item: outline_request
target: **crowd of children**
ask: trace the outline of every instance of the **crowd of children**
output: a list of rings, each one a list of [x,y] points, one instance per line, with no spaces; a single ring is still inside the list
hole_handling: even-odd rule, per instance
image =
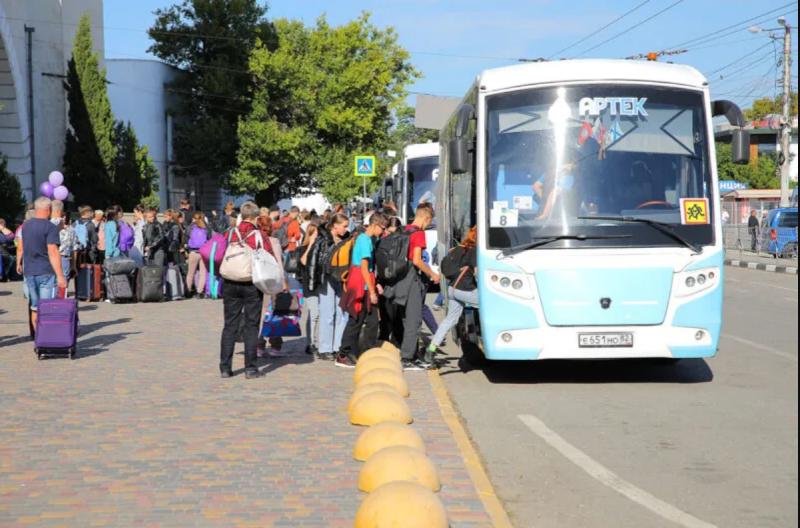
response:
[[[223,377],[230,377],[233,346],[237,339],[245,343],[246,377],[259,377],[254,358],[265,355],[283,356],[283,338],[304,334],[307,338],[306,352],[345,368],[353,368],[361,352],[381,340],[392,341],[401,349],[403,367],[411,371],[435,368],[435,354],[447,331],[457,323],[461,306],[473,300],[475,287],[474,236],[457,250],[459,278],[449,277],[450,316],[440,329],[425,301],[429,287],[440,284],[440,276],[431,266],[424,232],[433,222],[434,212],[430,204],[420,204],[412,223],[403,227],[392,204],[359,217],[348,215],[341,205],[323,212],[261,208],[249,201],[236,208],[229,202],[221,213],[196,211],[184,200],[179,208],[166,210],[160,220],[155,209],[137,206],[130,221],[116,205],[103,211],[86,206],[78,207],[78,218],[71,222],[58,201],[52,202],[51,221],[58,229],[62,273],[68,283],[73,279],[76,296],[96,300],[102,295],[78,277],[85,268],[103,266],[105,297],[116,302],[126,298],[114,292],[107,275],[122,270],[131,276],[134,301],[140,298],[144,282],[132,278],[148,269],[164,270],[163,301],[184,298],[223,298],[225,322],[221,338],[220,370]],[[249,280],[230,280],[220,268],[225,251],[240,242],[254,250],[264,249],[280,269],[282,291],[266,295]],[[15,266],[14,242],[22,234],[12,232],[0,220],[0,257],[3,263],[1,278],[6,280]],[[420,342],[420,327],[425,321],[434,337],[428,344]],[[213,243],[217,253],[209,255],[208,246]],[[175,287],[173,276],[179,277],[180,287]],[[301,311],[305,329],[300,330]]]

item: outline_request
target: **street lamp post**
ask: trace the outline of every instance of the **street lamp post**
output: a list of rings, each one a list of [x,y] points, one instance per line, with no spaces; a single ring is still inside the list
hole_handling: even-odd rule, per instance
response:
[[[792,122],[791,113],[791,26],[784,17],[779,17],[777,21],[781,27],[766,29],[756,26],[749,28],[749,32],[756,33],[767,31],[778,31],[782,29],[784,33],[782,38],[784,47],[783,53],[782,112],[780,143],[781,176],[780,189],[780,207],[788,207],[790,203],[789,183],[791,164],[791,153],[790,151]],[[781,40],[778,35],[770,32],[769,37],[774,40]]]

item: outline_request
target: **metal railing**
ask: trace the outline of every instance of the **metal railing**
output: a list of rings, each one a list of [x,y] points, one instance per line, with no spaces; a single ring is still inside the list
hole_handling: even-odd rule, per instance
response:
[[[770,228],[757,228],[753,234],[747,224],[729,224],[723,226],[723,232],[724,246],[728,255],[743,258],[748,256],[762,258],[770,258],[785,261],[793,261],[796,265],[798,258],[798,246],[796,229],[794,239],[783,243],[778,253],[770,252],[769,247]]]

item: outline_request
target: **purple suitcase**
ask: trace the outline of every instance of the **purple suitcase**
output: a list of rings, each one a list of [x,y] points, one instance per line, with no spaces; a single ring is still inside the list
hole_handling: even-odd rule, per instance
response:
[[[67,355],[73,360],[75,355],[78,330],[78,305],[75,299],[45,299],[39,301],[37,327],[35,335],[35,350],[39,359],[48,355]]]

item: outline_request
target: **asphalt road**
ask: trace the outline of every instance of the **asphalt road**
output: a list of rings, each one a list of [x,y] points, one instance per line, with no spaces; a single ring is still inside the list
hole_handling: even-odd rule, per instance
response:
[[[453,364],[440,372],[485,464],[497,492],[517,528],[579,527],[789,527],[798,525],[798,276],[730,268],[726,269],[725,324],[719,354],[710,360],[685,360],[672,365],[650,361],[613,361],[502,363],[464,373]],[[452,345],[446,350],[453,355],[460,355]]]

